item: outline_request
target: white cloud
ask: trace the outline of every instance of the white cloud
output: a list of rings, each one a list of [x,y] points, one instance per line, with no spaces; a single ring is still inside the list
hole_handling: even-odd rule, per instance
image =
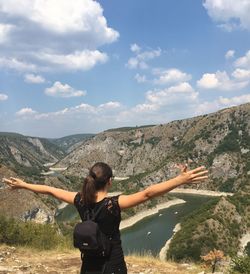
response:
[[[25,74],[24,78],[25,82],[30,83],[38,84],[42,83],[46,82],[45,81],[44,77],[43,77],[39,75],[29,74]]]
[[[31,108],[25,107],[27,108],[23,108],[17,112],[16,111],[16,115],[21,116],[28,116],[36,114],[37,112],[35,111]]]
[[[221,105],[228,107],[234,106],[250,102],[250,94],[246,94],[242,95],[229,98],[221,97],[220,96],[218,100]]]
[[[22,1],[22,3],[17,0],[0,0],[0,11],[9,16],[15,18],[22,18],[25,20],[35,23],[50,32],[55,32],[60,34],[76,32],[77,33],[88,33],[92,32],[101,37],[103,43],[112,42],[116,40],[119,36],[118,32],[107,26],[107,22],[103,14],[103,10],[101,6],[98,2],[90,0],[74,0],[73,2],[68,0],[61,0],[59,5],[57,0],[40,0],[36,1],[30,0]]]
[[[132,52],[139,53],[141,49],[136,43],[135,43],[131,45],[130,48]]]
[[[178,69],[174,68],[171,69],[159,71],[155,74],[159,74],[159,78],[154,80],[155,83],[158,84],[167,84],[171,83],[182,82],[190,80],[192,78],[190,74],[185,73]]]
[[[100,110],[115,110],[120,108],[121,106],[120,102],[119,102],[112,101],[108,102],[104,104],[99,105],[97,109]]]
[[[0,101],[4,101],[8,99],[8,95],[0,93]]]
[[[99,52],[101,51],[96,50],[92,51],[88,50],[86,50],[79,52],[80,51],[73,52],[75,53],[65,55],[57,54],[52,54],[43,52],[36,54],[37,58],[47,62],[60,68],[61,66],[63,69],[72,70],[88,70],[95,66],[98,63],[104,63],[108,60],[108,56],[104,53]]]
[[[147,63],[147,61],[148,61],[160,56],[162,51],[161,50],[160,48],[159,48],[155,50],[137,51],[133,51],[136,55],[133,57],[129,58],[129,59],[126,65],[129,69],[146,69],[149,67]]]
[[[238,68],[234,70],[232,74],[233,77],[240,80],[250,80],[250,70],[247,70]]]
[[[60,4],[55,0],[26,0],[21,3],[17,0],[0,0],[0,9],[1,17],[5,24],[0,24],[0,43],[2,43],[0,50],[0,65],[5,68],[21,71],[27,71],[31,73],[51,69],[64,69],[85,70],[90,69],[98,63],[105,63],[107,60],[107,54],[99,51],[98,47],[115,41],[119,38],[119,33],[107,25],[107,21],[103,14],[103,10],[101,6],[97,1],[91,0],[60,0]]]
[[[227,59],[230,59],[234,57],[235,51],[233,50],[228,50],[225,55],[226,60]]]
[[[159,110],[160,106],[156,104],[148,103],[142,103],[144,104],[140,104],[136,105],[133,109],[132,107],[132,113],[134,113],[138,114],[157,112],[155,111]]]
[[[34,64],[19,60],[15,58],[10,58],[0,57],[0,67],[11,69],[19,71],[37,71],[37,66]]]
[[[114,115],[122,109],[122,105],[118,102],[111,101],[106,103],[95,106],[83,103],[79,105],[72,107],[52,112],[39,113],[31,108],[24,108],[16,113],[19,117],[28,119],[33,120],[44,120],[49,121],[55,119],[65,119],[65,120],[74,118],[79,119],[87,119],[86,122],[90,123],[99,119],[103,119],[107,118],[107,115],[113,115],[111,116],[114,120]],[[72,119],[71,122],[72,124]]]
[[[139,60],[143,60],[145,61],[153,59],[160,56],[161,54],[161,49],[158,48],[157,50],[151,50],[142,52],[137,55],[137,57]]]
[[[250,94],[244,94],[242,95],[229,98],[223,97],[221,96],[217,99],[211,102],[204,102],[197,105],[195,113],[197,115],[204,114],[216,111],[222,108],[225,108],[234,106],[250,102]]]
[[[168,88],[158,91],[159,90],[152,91],[148,91],[146,94],[146,98],[148,102],[159,105],[169,105],[174,104],[178,102],[189,101],[194,101],[198,98],[198,93],[194,91],[194,90],[190,84],[186,82],[184,82],[174,86],[172,86]]]
[[[127,65],[128,68],[131,69],[147,69],[148,67],[148,66],[142,59],[141,61],[135,57],[133,57],[129,59]]]
[[[200,80],[197,81],[197,86],[201,88],[208,89],[213,89],[218,87],[219,83],[219,82],[215,74],[213,73],[205,73]]]
[[[12,29],[13,29],[13,26],[9,24],[1,24],[0,22],[0,44],[5,42],[8,41],[9,37],[9,34]]]
[[[243,56],[237,59],[234,63],[235,67],[248,68],[250,69],[250,50],[248,50],[245,55],[246,56]]]
[[[171,120],[185,118],[192,115],[196,106],[199,102],[198,97],[198,92],[195,91],[189,83],[184,82],[174,86],[168,87],[170,88],[152,90],[147,92],[144,102],[143,102],[132,107],[124,110],[119,113],[116,117],[116,119],[119,124],[119,126],[127,124],[128,125],[135,125],[161,123],[165,123]]]
[[[135,80],[139,83],[143,83],[147,82],[147,79],[145,75],[141,75],[137,73],[135,76]]]
[[[238,81],[238,79],[232,79],[231,80],[226,71],[218,71],[215,73],[205,73],[200,80],[197,81],[197,86],[202,89],[215,89],[228,91],[235,90],[239,90],[245,87],[249,84],[249,81]]]
[[[250,30],[250,19],[249,15],[250,11],[250,1],[246,0],[236,0],[238,1],[230,0],[205,0],[206,1],[202,5],[206,8],[209,15],[214,21],[219,23],[221,27],[225,29],[226,30],[231,31],[237,28],[240,28]]]
[[[84,96],[86,95],[86,91],[78,90],[76,90],[69,85],[67,84],[62,84],[61,82],[57,81],[53,84],[53,86],[49,88],[46,88],[45,90],[45,94],[50,95],[48,96],[59,97],[67,98],[70,97],[75,97]]]
[[[130,108],[123,109],[114,117],[119,126],[124,125],[136,125],[158,123],[165,123],[172,119],[181,118],[185,118],[193,112],[193,105],[197,105],[198,101],[198,92],[195,92],[189,83],[184,82],[174,86],[160,90],[158,89],[146,92],[145,101]]]

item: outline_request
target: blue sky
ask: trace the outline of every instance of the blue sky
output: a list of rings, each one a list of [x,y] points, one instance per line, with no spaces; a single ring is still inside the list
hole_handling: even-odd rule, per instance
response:
[[[250,102],[250,0],[233,1],[229,0],[185,0],[151,1],[147,0],[127,1],[60,0],[60,5],[58,0],[24,0],[21,5],[17,0],[0,1],[0,131],[10,131],[32,136],[57,137],[79,133],[95,133],[109,128],[162,123],[212,112],[223,108]]]

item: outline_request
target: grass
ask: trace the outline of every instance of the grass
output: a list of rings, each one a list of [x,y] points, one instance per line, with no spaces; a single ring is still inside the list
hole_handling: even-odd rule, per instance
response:
[[[14,249],[6,245],[0,245],[0,253],[4,253],[9,252],[14,254],[7,257],[1,264],[2,267],[16,267],[16,260],[20,261],[19,268],[28,264],[30,272],[39,274],[50,273],[58,274],[67,273],[79,273],[81,263],[79,250],[75,249],[69,249],[67,248],[63,249],[57,248],[50,250],[42,251],[28,247],[17,247]],[[145,253],[142,257],[137,254],[131,254],[125,257],[125,259],[128,269],[128,273],[135,274],[143,273],[160,274],[196,274],[202,271],[202,266],[195,264],[179,264],[169,261],[162,262],[157,258],[155,258]]]

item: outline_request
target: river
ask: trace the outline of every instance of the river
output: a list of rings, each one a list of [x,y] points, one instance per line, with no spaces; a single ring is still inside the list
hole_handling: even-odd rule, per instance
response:
[[[187,202],[186,203],[173,206],[169,208],[161,210],[159,213],[148,217],[140,221],[131,227],[121,231],[121,236],[123,245],[123,249],[125,254],[136,253],[138,254],[149,253],[152,255],[158,255],[161,249],[165,244],[166,241],[172,236],[175,225],[180,222],[181,218],[194,210],[199,207],[206,202],[214,198],[212,197],[198,195],[184,194],[174,194],[169,194],[169,195],[183,199]],[[73,206],[69,205],[64,208],[57,217],[58,221],[72,220],[76,218],[78,214]]]

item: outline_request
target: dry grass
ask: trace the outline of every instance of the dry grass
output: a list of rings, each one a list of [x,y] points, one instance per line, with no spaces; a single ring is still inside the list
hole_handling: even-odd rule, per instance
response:
[[[79,273],[81,262],[78,250],[57,249],[49,251],[39,251],[35,249],[20,247],[16,248],[12,248],[5,245],[0,245],[0,274],[13,273],[42,274],[47,273],[54,274]],[[193,264],[177,264],[173,262],[162,262],[158,259],[148,255],[141,256],[137,255],[130,255],[125,258],[128,268],[128,273],[131,274],[172,274],[197,274],[203,270],[198,266]]]
[[[163,262],[158,259],[151,256],[146,255],[142,256],[135,255],[131,255],[126,257],[127,267],[128,265],[129,274],[145,273],[158,274],[196,274],[202,271],[201,267],[197,265],[191,264],[178,264],[174,262],[168,261]]]

